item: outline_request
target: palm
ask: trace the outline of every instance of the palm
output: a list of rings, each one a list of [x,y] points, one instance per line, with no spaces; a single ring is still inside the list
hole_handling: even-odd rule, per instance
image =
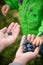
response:
[[[4,48],[10,45],[15,42],[17,37],[18,37],[20,30],[20,28],[18,24],[16,22],[15,24],[13,23],[7,28],[9,29],[5,29],[5,28],[1,30],[0,31],[0,45],[3,45],[4,47]],[[12,32],[12,35],[8,35],[9,30],[10,31]]]

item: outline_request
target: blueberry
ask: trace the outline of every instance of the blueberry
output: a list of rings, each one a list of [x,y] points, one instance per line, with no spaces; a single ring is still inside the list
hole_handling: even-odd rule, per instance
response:
[[[23,49],[26,50],[26,45],[23,45]]]
[[[28,40],[25,40],[23,44],[24,45],[27,47],[29,43]]]
[[[28,48],[28,52],[31,51],[33,52],[33,48],[34,49],[32,44],[30,44]]]
[[[25,40],[23,44],[29,44],[29,41],[27,40]]]
[[[10,31],[9,30],[8,35],[12,35],[12,32]]]
[[[31,49],[33,49],[33,46],[31,44]]]
[[[33,48],[35,49],[36,47],[34,44]]]
[[[24,54],[26,52],[28,52],[27,49],[26,45],[23,45],[23,50]]]
[[[30,48],[28,48],[28,52],[32,51],[32,49]]]
[[[36,46],[31,45],[33,46],[32,52],[34,52],[34,49],[35,51]]]
[[[28,49],[30,46],[30,44],[27,44]]]

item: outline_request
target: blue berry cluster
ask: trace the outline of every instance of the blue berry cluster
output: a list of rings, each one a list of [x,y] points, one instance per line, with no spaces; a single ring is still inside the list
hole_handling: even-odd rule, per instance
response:
[[[36,47],[37,46],[33,46],[32,43],[31,43],[27,40],[25,40],[23,44],[23,52],[34,52],[34,51]]]
[[[34,52],[34,51],[36,47],[37,46],[31,44],[33,43],[29,42],[31,41],[25,40],[22,46],[23,46],[23,51],[24,53],[29,52]],[[43,56],[43,42],[40,46],[39,54],[42,56]]]

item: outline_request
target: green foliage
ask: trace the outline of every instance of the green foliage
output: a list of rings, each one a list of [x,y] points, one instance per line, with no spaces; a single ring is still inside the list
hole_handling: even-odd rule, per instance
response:
[[[43,8],[42,4],[43,6],[43,1],[41,0],[23,0],[22,5],[19,5],[20,18],[20,22],[22,30],[22,31],[24,35],[31,34],[37,35],[39,33],[39,29],[41,25],[41,24],[43,17],[42,19],[43,16],[42,14]],[[40,29],[40,31],[41,31],[41,30]],[[26,32],[25,33],[25,31],[26,31]]]

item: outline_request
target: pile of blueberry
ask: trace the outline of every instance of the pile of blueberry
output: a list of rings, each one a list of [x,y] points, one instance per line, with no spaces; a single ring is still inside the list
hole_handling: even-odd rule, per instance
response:
[[[37,46],[33,46],[32,43],[27,40],[25,40],[23,44],[23,52],[34,52],[34,51],[36,47]]]
[[[34,51],[36,47],[35,45],[32,45],[32,43],[26,39],[23,44],[22,47],[23,47],[23,51],[24,53],[29,52],[34,52]],[[43,42],[40,46],[40,49],[39,53],[42,57],[43,55]]]

